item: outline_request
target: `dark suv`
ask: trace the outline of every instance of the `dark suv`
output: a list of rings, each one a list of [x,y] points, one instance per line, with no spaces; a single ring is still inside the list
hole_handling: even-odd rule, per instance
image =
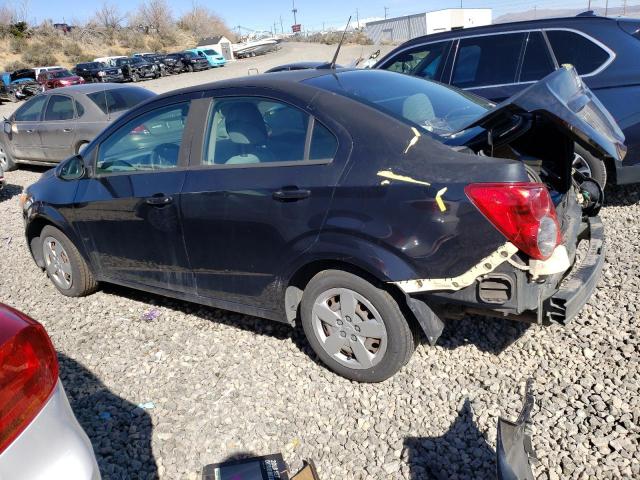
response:
[[[575,17],[538,20],[503,24],[459,30],[420,37],[402,44],[380,60],[374,67],[441,81],[472,92],[497,103],[511,96],[565,64],[573,65],[589,87],[598,97],[615,119],[624,132],[628,153],[623,162],[610,162],[606,165],[581,147],[576,147],[574,168],[605,185],[608,173],[611,183],[623,184],[640,182],[640,116],[636,99],[640,93],[638,74],[640,70],[640,20],[603,18],[587,13]]]

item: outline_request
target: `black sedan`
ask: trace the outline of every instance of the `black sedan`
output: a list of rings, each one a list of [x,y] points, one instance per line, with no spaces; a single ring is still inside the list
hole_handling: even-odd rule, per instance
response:
[[[313,349],[332,370],[353,380],[375,382],[389,378],[410,359],[420,328],[434,344],[443,330],[443,318],[470,310],[535,323],[565,323],[578,313],[596,286],[604,260],[603,229],[598,216],[599,189],[588,178],[578,187],[570,177],[574,141],[598,155],[618,158],[624,154],[623,138],[618,127],[571,68],[563,68],[496,108],[454,88],[400,74],[375,70],[306,70],[245,77],[168,93],[143,104],[118,119],[84,150],[45,175],[22,195],[27,241],[36,264],[45,270],[58,290],[66,296],[88,295],[104,281],[287,323],[300,322]],[[576,262],[578,240],[590,242],[586,254]]]

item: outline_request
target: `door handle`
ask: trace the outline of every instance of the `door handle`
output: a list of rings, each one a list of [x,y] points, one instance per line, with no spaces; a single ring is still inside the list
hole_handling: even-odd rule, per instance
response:
[[[71,128],[64,128],[62,131],[66,133],[72,132],[74,130]]]
[[[273,192],[272,196],[275,200],[282,201],[295,201],[304,199],[310,197],[311,191],[307,189],[299,189],[296,187],[284,187],[281,189]]]
[[[158,194],[160,195],[155,195],[151,197],[146,198],[145,201],[148,205],[157,206],[162,206],[170,204],[173,202],[173,197],[164,195],[162,194]]]
[[[34,130],[32,129],[29,129],[25,130],[25,133],[33,133]]]

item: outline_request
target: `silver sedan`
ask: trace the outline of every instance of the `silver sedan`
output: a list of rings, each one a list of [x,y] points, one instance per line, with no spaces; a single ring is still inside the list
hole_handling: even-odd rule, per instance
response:
[[[0,135],[0,166],[5,172],[13,170],[20,164],[38,164],[53,165],[77,153],[113,120],[132,107],[154,96],[154,93],[143,88],[125,85],[100,83],[79,85],[50,90],[33,97],[23,104],[10,118],[5,120]]]

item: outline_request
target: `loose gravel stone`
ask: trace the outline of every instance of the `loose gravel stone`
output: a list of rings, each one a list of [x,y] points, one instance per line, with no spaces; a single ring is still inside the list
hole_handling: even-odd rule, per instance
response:
[[[90,297],[74,299],[61,296],[33,262],[27,250],[17,198],[21,190],[38,179],[44,169],[26,168],[6,174],[8,186],[0,195],[0,301],[20,309],[45,325],[60,355],[60,374],[74,411],[92,441],[104,479],[196,478],[205,464],[243,455],[282,452],[291,466],[300,467],[302,459],[314,459],[322,479],[351,479],[494,478],[496,422],[499,415],[515,419],[521,406],[522,388],[528,376],[535,378],[536,407],[533,418],[533,445],[540,462],[534,469],[539,479],[576,478],[639,478],[640,395],[638,313],[640,298],[640,187],[611,188],[603,214],[608,240],[607,262],[595,296],[569,326],[529,327],[505,320],[470,317],[449,323],[436,348],[421,344],[407,366],[384,384],[364,385],[350,382],[326,370],[315,358],[300,331],[268,321],[107,285]],[[153,308],[160,314],[148,322],[140,319]],[[155,407],[147,409],[137,407],[150,401]]]

